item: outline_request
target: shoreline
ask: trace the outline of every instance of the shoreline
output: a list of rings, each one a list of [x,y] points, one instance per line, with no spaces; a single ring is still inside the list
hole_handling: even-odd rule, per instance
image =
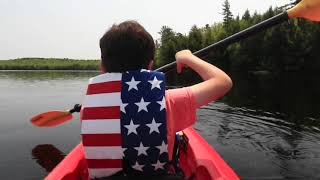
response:
[[[61,70],[57,69],[57,70],[54,69],[50,70],[42,69],[36,70],[38,69],[30,70],[32,69],[25,70],[21,69],[17,70],[13,69],[5,70],[1,70],[0,68],[0,72],[100,72],[100,70],[84,70],[78,69],[80,70],[75,70],[69,69],[71,70],[65,69],[67,70]]]
[[[98,60],[77,60],[69,59],[63,58],[65,59],[45,58],[20,58],[22,59],[6,60],[1,60],[0,63],[0,70],[4,71],[5,70],[9,71],[12,70],[19,70],[26,71],[30,70],[35,71],[48,70],[63,71],[67,70],[74,71],[80,70],[91,71],[95,71],[99,70],[99,65],[100,61]]]

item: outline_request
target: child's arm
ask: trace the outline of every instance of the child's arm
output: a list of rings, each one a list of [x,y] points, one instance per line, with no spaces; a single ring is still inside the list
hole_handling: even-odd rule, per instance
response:
[[[226,94],[230,90],[232,86],[232,81],[228,75],[218,68],[206,62],[195,56],[188,50],[183,50],[176,53],[177,69],[178,73],[180,73],[183,67],[189,67],[195,71],[201,76],[204,81],[198,84],[191,86],[192,91],[195,98],[196,108],[200,107],[207,104],[212,101],[214,101]]]

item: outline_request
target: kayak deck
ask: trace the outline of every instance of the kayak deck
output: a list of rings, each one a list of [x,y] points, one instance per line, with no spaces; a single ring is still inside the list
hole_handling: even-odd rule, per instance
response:
[[[188,138],[188,143],[185,150],[181,151],[179,159],[179,164],[186,178],[189,178],[193,180],[235,180],[239,179],[237,175],[234,172],[219,155],[192,127],[183,130],[184,135]],[[88,174],[86,162],[84,156],[84,151],[82,143],[80,143],[52,170],[45,179],[48,180],[69,180],[88,179]],[[181,179],[181,177],[175,176],[167,178],[170,179]]]

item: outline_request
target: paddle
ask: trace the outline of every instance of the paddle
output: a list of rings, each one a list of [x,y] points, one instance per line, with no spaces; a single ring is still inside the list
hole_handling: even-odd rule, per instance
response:
[[[51,111],[39,114],[35,116],[31,119],[31,123],[37,126],[42,127],[51,127],[56,126],[72,119],[72,113],[76,112],[80,112],[81,106],[82,105],[76,104],[73,109],[61,111]]]
[[[239,32],[220,41],[198,51],[193,53],[194,55],[201,56],[205,54],[213,49],[220,47],[225,47],[233,43],[246,38],[261,31],[269,28],[287,20],[295,18],[301,18],[308,19],[314,21],[320,21],[320,0],[301,0],[298,4],[286,11],[246,29]],[[68,111],[52,111],[40,114],[32,118],[31,122],[35,125],[41,127],[50,127],[58,125],[67,121],[71,119],[72,117],[71,113],[80,111],[81,107],[79,104],[78,106]],[[155,70],[157,71],[168,72],[176,67],[176,61],[168,64]]]
[[[314,21],[320,21],[320,0],[301,0],[298,4],[291,8],[273,17],[259,23],[253,26],[243,30],[222,40],[215,43],[209,46],[195,52],[193,54],[200,57],[206,54],[210,51],[217,48],[225,47],[233,43],[237,42],[250,36],[257,33],[272,27],[287,20],[295,18],[302,18]],[[172,70],[176,68],[176,61],[165,65],[155,70],[157,71],[167,72]]]

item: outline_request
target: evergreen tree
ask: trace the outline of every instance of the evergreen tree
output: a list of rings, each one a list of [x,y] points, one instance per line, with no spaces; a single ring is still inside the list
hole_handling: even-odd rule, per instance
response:
[[[202,43],[203,45],[202,40],[203,40],[202,36],[202,33],[200,29],[195,25],[191,28],[189,35],[189,39],[188,42],[189,48],[192,52],[196,51],[202,48]]]
[[[214,37],[212,35],[212,30],[209,25],[210,24],[206,24],[204,31],[203,42],[204,42],[204,46],[208,46],[209,44],[213,43],[214,39],[213,39]]]
[[[242,18],[244,20],[249,21],[251,17],[250,14],[249,10],[247,9],[243,15]]]
[[[228,0],[225,0],[222,6],[223,6],[223,10],[222,14],[223,16],[223,22],[225,26],[228,26],[232,20],[233,18],[232,12],[231,12],[230,8],[230,4]]]
[[[170,27],[166,26],[162,26],[162,27],[159,33],[161,36],[160,47],[158,48],[158,52],[156,53],[157,57],[156,63],[156,67],[158,67],[160,66],[171,62],[173,57],[174,57],[176,50],[176,45],[174,41],[175,39],[175,33]]]

